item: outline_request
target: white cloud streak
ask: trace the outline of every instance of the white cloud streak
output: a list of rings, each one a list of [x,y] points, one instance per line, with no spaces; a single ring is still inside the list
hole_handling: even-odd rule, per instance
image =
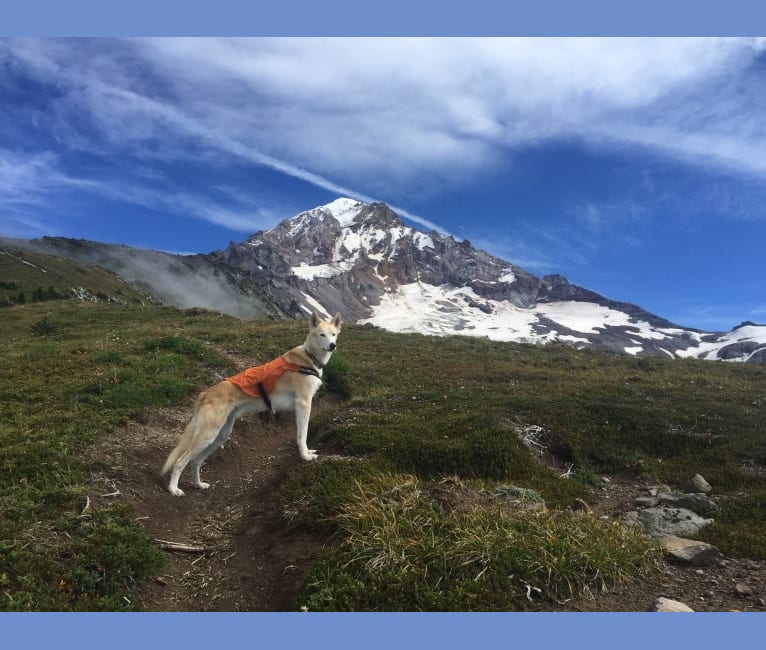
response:
[[[752,176],[766,172],[766,129],[757,66],[765,44],[758,39],[417,38],[189,39],[185,38],[126,40],[28,40],[4,42],[0,55],[58,90],[53,110],[42,116],[63,147],[115,156],[183,158],[197,156],[229,157],[281,173],[341,196],[395,203],[473,183],[504,164],[518,147],[534,146],[558,138],[578,138],[596,147],[640,147],[693,165],[712,166]],[[245,205],[235,209],[213,205],[191,192],[157,196],[154,190],[128,185],[110,191],[138,204],[173,206],[227,227],[242,229],[251,221]],[[41,195],[45,189],[63,179],[48,153],[30,157],[26,168],[0,168],[0,188],[17,201]],[[443,229],[427,218],[395,206],[397,212],[427,228]],[[278,215],[272,209],[255,215],[258,222]],[[84,119],[90,129],[76,127]]]

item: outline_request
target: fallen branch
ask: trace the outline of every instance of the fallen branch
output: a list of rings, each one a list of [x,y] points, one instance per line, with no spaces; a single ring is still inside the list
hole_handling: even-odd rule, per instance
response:
[[[158,545],[160,549],[164,550],[193,553],[206,553],[210,551],[208,548],[200,546],[196,546],[175,542],[157,539],[154,540]]]

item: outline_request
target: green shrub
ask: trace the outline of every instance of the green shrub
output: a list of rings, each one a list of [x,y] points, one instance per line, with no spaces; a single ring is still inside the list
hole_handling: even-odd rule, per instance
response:
[[[121,352],[114,350],[108,350],[94,356],[93,361],[100,364],[110,364],[121,363],[125,360],[124,356]]]
[[[144,348],[150,351],[159,351],[174,352],[178,354],[200,360],[204,360],[208,359],[210,355],[202,343],[187,338],[182,336],[174,335],[150,340],[145,343]]]
[[[716,546],[726,555],[736,557],[746,557],[759,560],[766,560],[766,536],[762,533],[766,526],[766,490],[757,488],[751,492],[725,497],[717,501],[720,508],[714,515],[714,522],[700,531],[700,539]]]
[[[85,517],[77,517],[70,532],[73,541],[63,549],[63,555],[68,558],[68,568],[63,575],[59,587],[70,599],[71,609],[88,611],[115,610],[115,602],[121,602],[120,610],[140,610],[140,600],[131,598],[132,588],[139,580],[152,577],[167,564],[165,557],[133,519],[132,509],[125,507],[113,506],[103,510],[97,510]]]
[[[323,370],[323,377],[324,385],[328,391],[335,394],[343,400],[349,400],[353,394],[351,374],[351,367],[348,361],[337,353],[332,356],[330,360]]]
[[[30,328],[30,333],[34,336],[41,337],[50,335],[56,332],[59,328],[59,326],[49,322],[47,318],[44,318],[34,323]]]

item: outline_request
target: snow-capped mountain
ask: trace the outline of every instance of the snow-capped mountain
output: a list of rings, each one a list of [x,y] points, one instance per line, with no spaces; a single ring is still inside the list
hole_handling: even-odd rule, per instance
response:
[[[558,274],[539,278],[510,263],[475,248],[469,243],[433,232],[425,233],[405,225],[384,203],[365,204],[343,197],[331,203],[299,214],[284,221],[271,230],[257,232],[246,241],[212,255],[216,261],[248,271],[255,283],[267,289],[292,317],[315,310],[327,315],[340,309],[348,320],[370,323],[392,331],[485,336],[493,340],[541,343],[555,342],[635,355],[660,355],[744,361],[766,361],[766,327],[747,323],[726,334],[712,334],[683,328],[631,304],[616,302],[571,283]]]
[[[438,335],[457,334],[487,337],[494,340],[536,343],[555,343],[625,354],[749,362],[766,362],[766,326],[746,322],[727,333],[708,333],[678,326],[633,304],[617,302],[573,284],[558,274],[538,278],[518,266],[434,231],[427,233],[405,225],[385,204],[341,199],[299,214],[266,231],[257,232],[244,241],[206,255],[183,256],[86,241],[56,238],[28,241],[0,239],[6,243],[105,267],[170,304],[185,307],[198,306],[246,318],[302,317],[313,311],[328,316],[340,310],[347,321],[370,323],[392,331]]]

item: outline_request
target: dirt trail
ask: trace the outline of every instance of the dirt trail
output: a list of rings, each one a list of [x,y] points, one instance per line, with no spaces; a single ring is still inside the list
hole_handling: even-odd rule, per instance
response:
[[[117,501],[133,503],[138,518],[148,533],[156,539],[204,548],[203,552],[168,551],[170,564],[165,573],[143,588],[140,595],[146,611],[289,611],[295,590],[306,568],[306,564],[320,542],[314,537],[294,531],[285,534],[284,527],[271,516],[273,494],[288,473],[301,462],[294,438],[294,414],[245,416],[236,423],[230,441],[209,458],[202,469],[202,478],[212,484],[210,490],[198,491],[189,484],[188,471],[182,476],[180,485],[187,495],[181,498],[170,496],[158,471],[190,418],[193,402],[191,398],[185,406],[157,410],[145,415],[140,422],[131,422],[111,435],[94,450],[94,459],[106,467],[94,475],[90,496],[92,507]],[[315,398],[312,416],[334,406],[330,398]]]

